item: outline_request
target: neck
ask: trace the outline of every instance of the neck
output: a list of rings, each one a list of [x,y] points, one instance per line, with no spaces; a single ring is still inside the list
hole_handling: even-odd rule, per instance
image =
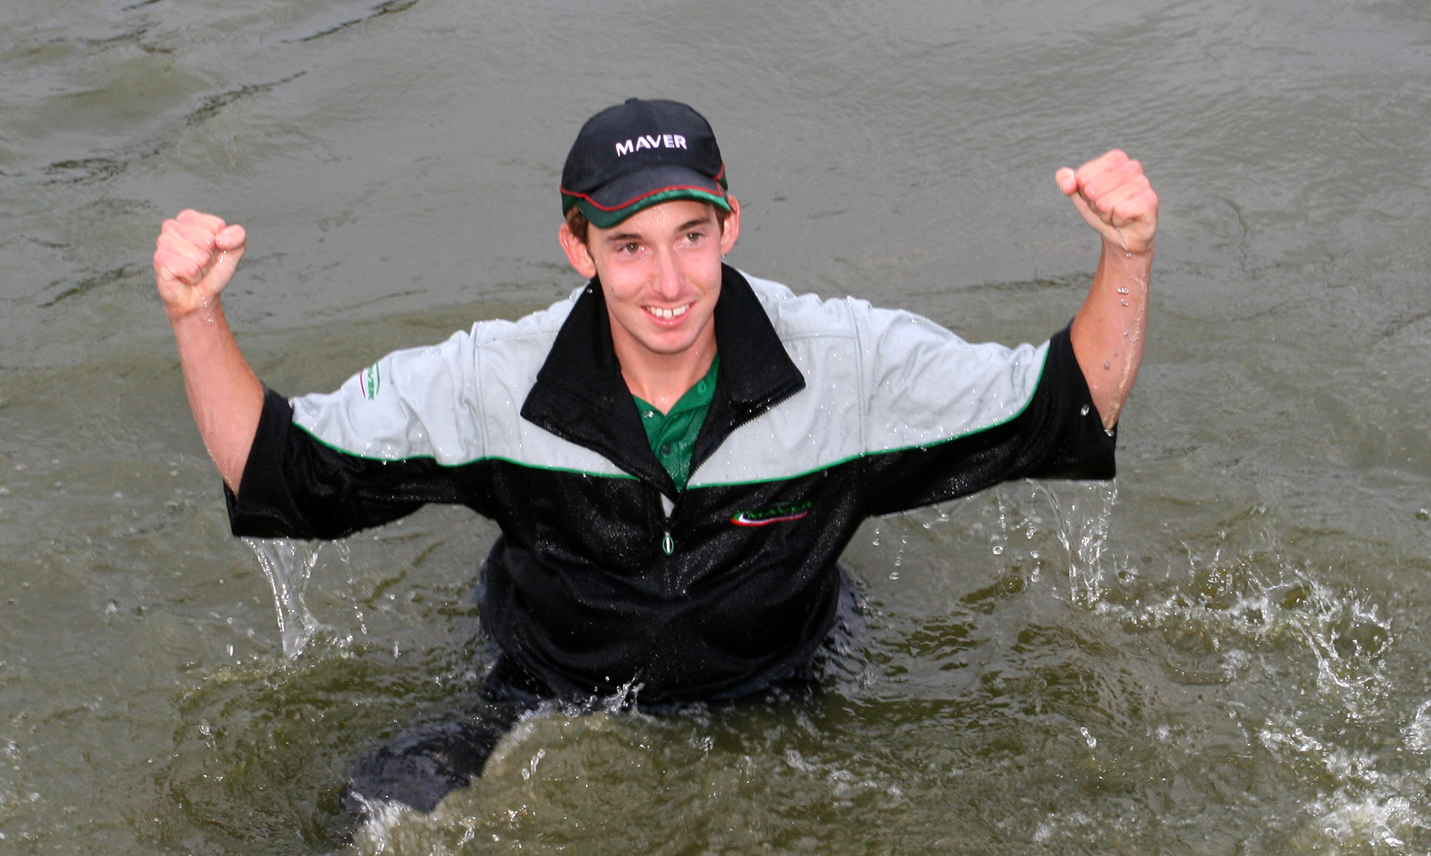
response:
[[[713,333],[679,354],[654,354],[630,348],[616,347],[623,377],[631,393],[665,413],[692,387],[707,374],[717,352],[715,339]]]

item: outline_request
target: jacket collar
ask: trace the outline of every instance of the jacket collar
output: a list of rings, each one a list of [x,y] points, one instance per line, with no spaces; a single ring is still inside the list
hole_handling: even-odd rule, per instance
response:
[[[594,278],[577,300],[563,324],[521,410],[522,417],[557,436],[600,453],[627,472],[654,485],[673,498],[678,494],[674,484],[653,453],[613,349],[609,317],[600,283]],[[785,350],[759,299],[743,276],[733,268],[723,265],[721,292],[713,317],[721,363],[714,396],[692,453],[692,472],[709,457],[732,431],[804,388],[805,380]]]

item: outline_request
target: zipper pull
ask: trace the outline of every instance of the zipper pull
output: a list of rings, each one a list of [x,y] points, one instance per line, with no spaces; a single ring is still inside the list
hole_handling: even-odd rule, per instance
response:
[[[674,550],[674,544],[672,536],[670,532],[666,530],[662,542],[662,549],[667,556],[672,555]]]

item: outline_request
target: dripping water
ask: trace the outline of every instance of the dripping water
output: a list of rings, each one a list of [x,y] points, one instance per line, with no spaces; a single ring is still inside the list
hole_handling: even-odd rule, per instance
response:
[[[1113,507],[1117,498],[1117,481],[1102,482],[1080,482],[1070,485],[1074,499],[1067,501],[1060,500],[1060,493],[1067,493],[1067,489],[1056,491],[1041,482],[1040,487],[1047,498],[1055,517],[1057,538],[1068,554],[1068,573],[1071,599],[1081,606],[1092,607],[1100,601],[1104,592],[1103,581],[1104,577],[1103,556],[1109,533]]]
[[[326,628],[309,611],[304,601],[304,594],[318,558],[320,548],[288,539],[267,539],[245,538],[244,542],[253,550],[273,592],[278,626],[284,655],[290,659],[296,658],[319,631]]]

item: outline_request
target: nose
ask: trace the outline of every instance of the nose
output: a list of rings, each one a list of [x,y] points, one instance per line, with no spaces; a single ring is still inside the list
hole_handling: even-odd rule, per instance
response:
[[[682,279],[678,262],[673,251],[669,248],[663,248],[657,255],[657,267],[653,291],[658,296],[667,300],[676,300],[682,292]]]

